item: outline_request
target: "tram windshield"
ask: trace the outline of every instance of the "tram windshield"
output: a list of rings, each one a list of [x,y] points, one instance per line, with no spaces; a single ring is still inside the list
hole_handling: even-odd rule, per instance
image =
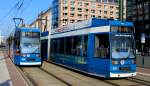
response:
[[[128,35],[122,34],[124,35],[120,34],[116,34],[112,36],[111,46],[112,52],[112,58],[114,59],[129,58],[135,58],[134,53],[134,43],[132,35]]]
[[[40,53],[40,39],[38,38],[22,38],[21,45],[21,51],[24,53]]]

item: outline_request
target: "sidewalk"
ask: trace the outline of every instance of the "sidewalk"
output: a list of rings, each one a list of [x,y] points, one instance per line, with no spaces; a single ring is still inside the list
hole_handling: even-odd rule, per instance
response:
[[[149,68],[145,68],[137,67],[137,74],[145,75],[146,76],[150,76],[150,69]]]
[[[0,50],[0,86],[12,86],[12,81],[9,74],[5,60],[5,59],[2,54]]]
[[[11,58],[9,58],[5,56],[4,55],[2,51],[0,51],[0,86],[29,86],[27,84],[21,75],[18,71],[15,66],[10,59]]]

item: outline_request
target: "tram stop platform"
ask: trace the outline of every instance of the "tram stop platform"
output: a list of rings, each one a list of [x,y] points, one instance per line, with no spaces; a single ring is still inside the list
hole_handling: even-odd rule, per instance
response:
[[[19,74],[19,72],[8,56],[5,55],[4,52],[0,51],[0,86],[28,86],[28,85],[22,76],[20,72]],[[150,76],[150,68],[145,68],[137,67],[137,74],[145,75],[146,76]]]
[[[4,55],[3,51],[0,51],[0,86],[28,86],[26,82],[23,78],[22,76],[16,68],[15,66],[10,59],[10,58],[7,57],[9,56]]]

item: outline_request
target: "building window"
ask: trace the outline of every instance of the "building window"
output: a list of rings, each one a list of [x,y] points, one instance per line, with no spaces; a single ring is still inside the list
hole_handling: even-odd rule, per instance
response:
[[[104,10],[107,10],[108,9],[107,5],[104,5]]]
[[[113,15],[113,11],[110,11],[110,15]]]
[[[77,22],[83,21],[81,20],[77,20]]]
[[[63,2],[64,4],[68,3],[68,0],[64,0]]]
[[[94,9],[96,5],[93,3],[91,5],[92,10],[93,9]]]
[[[73,19],[71,19],[70,22],[71,23],[75,22],[75,20]]]
[[[109,3],[113,3],[114,0],[108,0]]]
[[[92,18],[96,17],[94,16],[96,15],[91,15]]]
[[[98,10],[98,14],[101,14],[101,10]]]
[[[85,7],[89,6],[89,3],[84,3]]]
[[[97,0],[97,2],[101,2],[101,0]]]
[[[78,6],[82,6],[82,2],[78,2]]]
[[[85,11],[87,14],[89,10],[87,9],[85,9]]]
[[[75,8],[73,7],[71,7],[71,11],[75,11]]]
[[[149,24],[146,24],[145,28],[148,29],[149,29]]]
[[[93,9],[92,8],[91,13],[95,13],[95,10]]]
[[[110,17],[110,19],[115,19],[112,17]]]
[[[67,7],[63,7],[63,10],[67,10],[69,8]]]
[[[82,18],[82,14],[78,14],[78,17],[81,18]]]
[[[145,16],[145,20],[149,20],[149,14],[148,14],[146,15]]]
[[[84,15],[84,18],[87,19],[88,17],[88,15]]]
[[[114,0],[114,2],[118,4],[119,2],[119,0]]]
[[[102,0],[102,2],[107,3],[107,0]]]
[[[67,13],[63,13],[63,16],[67,16],[68,14]]]
[[[63,23],[67,24],[68,23],[68,19],[63,19]]]
[[[82,12],[82,8],[78,8],[78,12]]]
[[[104,16],[104,18],[107,18],[107,16]]]
[[[75,5],[75,1],[70,1],[70,5]]]
[[[98,4],[98,8],[101,8],[101,6],[102,5]]]
[[[113,10],[115,8],[112,6],[110,6],[110,10]]]
[[[107,15],[107,11],[104,11],[104,15]]]
[[[101,16],[98,16],[98,18],[101,18]]]
[[[72,13],[71,12],[70,17],[74,17],[74,15],[76,14]]]

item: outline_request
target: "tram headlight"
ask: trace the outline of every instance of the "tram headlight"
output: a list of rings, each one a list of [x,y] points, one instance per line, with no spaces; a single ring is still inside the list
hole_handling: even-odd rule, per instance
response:
[[[40,57],[40,54],[36,54],[36,57]]]
[[[118,64],[120,62],[113,60],[112,59],[112,64]]]
[[[30,57],[30,54],[27,54],[27,57]]]

